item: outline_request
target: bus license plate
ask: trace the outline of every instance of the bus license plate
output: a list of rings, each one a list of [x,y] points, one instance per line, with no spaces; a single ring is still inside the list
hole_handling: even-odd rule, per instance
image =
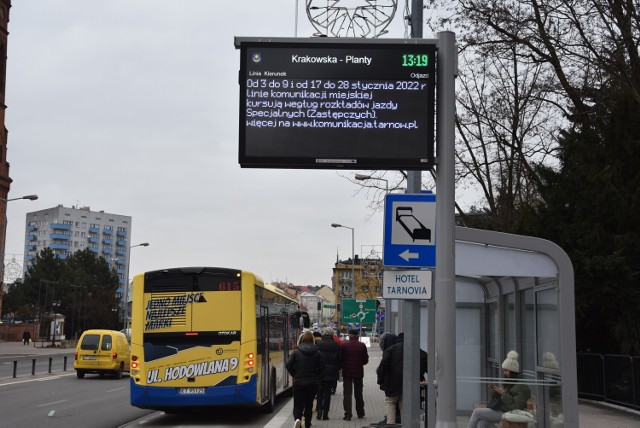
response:
[[[83,360],[95,360],[98,358],[95,356],[83,356]]]
[[[193,387],[189,388],[178,388],[178,392],[179,394],[188,395],[196,395],[203,394],[205,393],[205,389],[203,386],[202,388],[196,387]]]

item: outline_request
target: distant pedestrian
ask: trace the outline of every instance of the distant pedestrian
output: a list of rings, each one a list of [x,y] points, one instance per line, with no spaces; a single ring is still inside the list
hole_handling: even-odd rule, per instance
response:
[[[349,331],[349,339],[341,345],[342,357],[343,393],[344,420],[349,421],[353,418],[352,407],[352,394],[355,398],[355,405],[358,418],[365,418],[363,391],[364,366],[368,363],[369,359],[368,352],[365,344],[359,341],[359,332],[356,328]]]
[[[317,344],[319,350],[324,362],[325,368],[321,377],[321,383],[317,397],[317,419],[329,420],[328,414],[330,406],[331,395],[337,386],[342,360],[341,346],[333,340],[334,334],[332,328],[324,328],[322,338]]]
[[[294,397],[293,410],[293,414],[296,428],[301,427],[301,421],[303,414],[305,421],[305,427],[310,428],[311,424],[313,409],[313,402],[316,396],[320,382],[321,375],[324,369],[324,363],[318,348],[314,343],[313,333],[309,331],[303,334],[300,340],[300,343],[293,352],[286,364],[286,368],[294,379],[293,384],[293,393]]]
[[[27,329],[25,329],[22,336],[23,340],[23,345],[28,345],[30,342],[31,338],[31,334],[29,330]]]

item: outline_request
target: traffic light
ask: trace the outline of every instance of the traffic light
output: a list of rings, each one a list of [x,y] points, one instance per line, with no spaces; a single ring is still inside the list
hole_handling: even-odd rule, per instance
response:
[[[318,311],[322,310],[322,303],[323,302],[319,301],[317,303],[317,309]]]

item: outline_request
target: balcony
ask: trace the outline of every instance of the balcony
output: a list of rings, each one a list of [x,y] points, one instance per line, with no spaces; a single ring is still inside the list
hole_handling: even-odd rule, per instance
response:
[[[50,239],[54,240],[58,239],[61,240],[65,240],[67,241],[71,239],[71,237],[72,236],[63,234],[57,233],[53,233],[49,235]]]
[[[125,259],[123,258],[118,258],[117,260],[116,258],[116,263],[120,265],[124,265],[125,263]]]
[[[36,241],[37,239],[38,238],[34,235],[32,234],[28,234],[30,235],[27,235],[27,240],[30,241]]]
[[[28,225],[26,229],[28,232],[32,232],[38,230],[37,226],[33,225]]]
[[[99,242],[97,237],[89,237],[88,240],[89,243],[92,243],[97,244]]]
[[[103,234],[105,235],[112,236],[113,234],[113,230],[108,229],[104,229],[106,230],[103,230]]]
[[[25,248],[26,251],[36,251],[36,245],[26,245]]]
[[[89,229],[89,233],[91,233],[96,234],[100,232],[100,229],[97,227],[90,227]]]
[[[103,248],[102,251],[103,254],[112,254],[112,249],[110,248]]]
[[[119,230],[117,233],[117,236],[120,237],[127,237],[127,231],[123,230]]]
[[[122,256],[126,255],[126,250],[121,249],[117,249],[116,252],[116,254]]]
[[[33,260],[35,257],[32,255],[26,255],[25,258],[25,260],[29,262]]]
[[[71,225],[66,224],[54,223],[52,224],[51,225],[51,229],[56,230],[67,230],[67,231],[71,230]]]
[[[68,258],[69,257],[68,254],[64,253],[59,253],[61,254],[55,253],[56,257],[63,260]]]
[[[120,240],[120,239],[116,241],[116,243],[119,247],[120,246],[126,247],[127,245],[127,241],[125,240]]]
[[[116,269],[116,273],[121,274],[125,274],[126,272],[126,270],[121,268],[117,268],[119,269]]]
[[[57,243],[53,243],[48,246],[53,250],[70,250],[70,246],[69,244]]]
[[[89,246],[88,249],[93,252],[96,253],[98,253],[98,247],[96,246]]]
[[[104,238],[103,240],[103,244],[109,245],[113,244],[113,239],[109,238]]]

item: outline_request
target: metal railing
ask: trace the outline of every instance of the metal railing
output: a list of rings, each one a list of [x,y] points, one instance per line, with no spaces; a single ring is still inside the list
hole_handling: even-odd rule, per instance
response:
[[[577,362],[578,393],[580,398],[594,399],[634,409],[640,410],[640,357],[621,355],[577,353]]]
[[[24,376],[48,373],[50,374],[55,371],[67,371],[73,368],[73,364],[74,352],[68,353],[61,353],[41,355],[26,355],[6,357],[0,357],[0,380],[8,378],[15,378]]]

